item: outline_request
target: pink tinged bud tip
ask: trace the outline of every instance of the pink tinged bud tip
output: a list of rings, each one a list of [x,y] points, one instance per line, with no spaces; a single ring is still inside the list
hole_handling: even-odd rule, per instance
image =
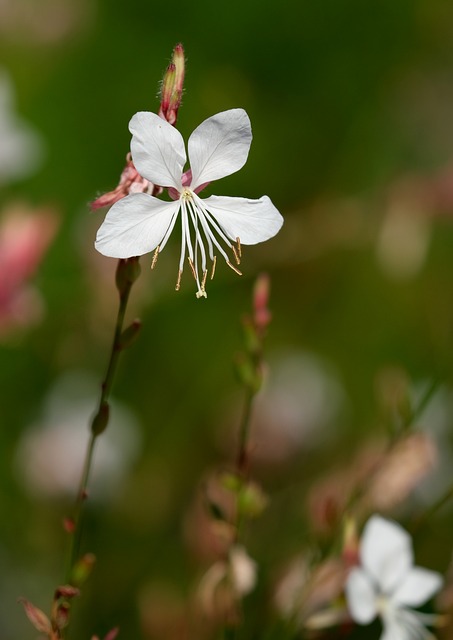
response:
[[[184,50],[181,44],[177,44],[172,55],[172,60],[166,70],[162,81],[161,90],[161,102],[158,115],[173,125],[176,121],[179,107],[181,103],[183,89],[185,70]]]
[[[271,320],[271,313],[268,308],[270,293],[270,278],[266,273],[259,275],[256,281],[253,292],[253,299],[254,321],[257,328],[264,331]]]
[[[71,517],[65,517],[63,520],[63,527],[66,532],[70,534],[72,534],[75,530],[75,522],[73,518]]]
[[[49,635],[51,631],[51,624],[49,619],[44,612],[30,602],[24,598],[19,598],[19,602],[23,605],[25,613],[27,617],[30,621],[36,630],[47,635]]]

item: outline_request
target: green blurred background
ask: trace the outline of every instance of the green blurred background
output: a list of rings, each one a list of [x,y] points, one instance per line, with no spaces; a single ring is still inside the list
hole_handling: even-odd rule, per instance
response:
[[[275,413],[257,442],[273,438],[281,454],[258,457],[254,471],[270,498],[269,509],[249,534],[249,548],[270,586],[281,565],[306,544],[309,530],[305,497],[311,484],[335,465],[347,463],[353,451],[372,434],[384,434],[378,381],[390,371],[408,379],[415,398],[434,378],[441,381],[426,428],[434,431],[443,451],[436,480],[412,506],[419,511],[447,485],[450,454],[453,292],[453,4],[447,0],[343,0],[207,3],[161,3],[138,0],[5,0],[0,7],[0,57],[15,89],[15,110],[40,134],[45,154],[34,174],[3,183],[0,194],[3,213],[14,203],[56,209],[61,227],[33,280],[43,299],[44,315],[33,327],[3,334],[0,345],[0,639],[7,640],[37,636],[15,599],[22,594],[46,610],[62,576],[66,544],[60,521],[71,510],[73,497],[63,478],[61,490],[35,478],[67,472],[77,447],[45,432],[44,426],[58,426],[78,443],[86,437],[85,423],[104,372],[116,307],[113,277],[116,262],[95,254],[92,241],[105,213],[90,213],[88,202],[116,186],[130,141],[127,123],[136,110],[158,110],[158,85],[176,42],[183,42],[187,58],[186,88],[177,126],[185,137],[207,116],[236,106],[247,109],[255,136],[245,169],[208,188],[212,194],[257,197],[268,194],[287,220],[279,235],[264,245],[245,248],[242,279],[220,265],[206,300],[197,301],[187,273],[179,294],[173,292],[180,244],[174,236],[151,273],[149,255],[142,260],[143,272],[133,294],[128,316],[144,320],[140,340],[124,355],[114,389],[119,414],[117,429],[87,510],[85,548],[98,556],[96,570],[75,610],[73,637],[87,638],[119,624],[122,639],[186,637],[162,629],[192,598],[195,585],[212,558],[203,553],[191,513],[200,483],[212,470],[232,460],[241,390],[234,376],[233,358],[242,347],[241,315],[250,309],[252,284],[263,269],[271,275],[273,320],[267,340],[268,386]],[[445,572],[451,552],[451,512],[441,511],[430,547],[431,528],[420,544],[421,562]],[[261,591],[250,599],[251,613],[244,638],[264,638],[257,609],[272,596]],[[41,466],[30,473],[40,446]],[[38,436],[46,433],[47,450]],[[378,637],[377,627],[365,637]]]

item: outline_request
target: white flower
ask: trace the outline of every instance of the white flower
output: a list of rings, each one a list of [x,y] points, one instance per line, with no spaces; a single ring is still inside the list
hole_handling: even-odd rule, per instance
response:
[[[227,250],[231,250],[237,266],[241,257],[241,244],[255,244],[273,237],[282,226],[283,218],[267,196],[254,200],[244,198],[211,196],[203,200],[196,194],[208,183],[238,171],[246,162],[252,138],[250,120],[243,109],[232,109],[208,118],[191,135],[188,142],[188,153],[191,169],[183,174],[186,157],[184,142],[180,133],[167,122],[151,112],[140,112],[134,115],[129,124],[132,135],[131,152],[134,163],[140,175],[156,185],[168,188],[173,201],[163,201],[145,193],[130,194],[112,206],[98,232],[95,247],[104,255],[117,258],[127,258],[145,254],[155,249],[152,267],[168,240],[180,213],[182,233],[181,252],[176,290],[179,290],[186,252],[198,288],[197,297],[206,297],[207,259],[212,261],[211,279],[214,275],[217,251],[235,272],[242,274],[230,261]]]
[[[41,139],[35,131],[14,112],[14,93],[12,84],[6,71],[0,68],[0,185],[26,176],[32,173],[38,165],[42,156],[42,146]]]
[[[418,607],[427,601],[441,588],[443,580],[440,574],[420,567],[413,566],[413,555],[411,538],[407,532],[396,523],[384,519],[379,516],[372,516],[366,524],[360,546],[361,567],[351,570],[346,583],[346,595],[351,616],[358,624],[368,624],[379,614],[383,624],[382,640],[420,640],[433,637],[423,625],[433,623],[435,617],[414,611],[408,607]]]

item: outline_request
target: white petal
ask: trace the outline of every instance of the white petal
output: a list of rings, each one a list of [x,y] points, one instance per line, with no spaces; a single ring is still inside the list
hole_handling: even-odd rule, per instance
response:
[[[402,640],[400,633],[400,624],[393,624],[391,625],[386,625],[384,628],[379,640]]]
[[[177,129],[155,114],[150,112],[138,112],[132,118],[129,124],[129,129],[133,135],[131,143],[131,152],[134,163],[140,175],[158,186],[181,189],[181,177],[186,158],[183,138]]]
[[[212,214],[229,237],[234,241],[238,236],[242,244],[251,245],[264,241],[276,235],[283,223],[283,218],[271,201],[266,195],[257,200],[242,198],[212,196],[201,201],[203,206]]]
[[[383,622],[384,628],[384,632],[380,640],[434,640],[434,636],[428,631],[419,617],[419,613],[409,610],[396,608],[388,615],[384,615]]]
[[[423,604],[435,594],[441,587],[443,583],[443,578],[439,573],[419,567],[413,567],[405,577],[403,581],[394,593],[392,599],[401,604],[413,607],[417,607]]]
[[[368,521],[365,527],[361,542],[360,553],[362,564],[365,569],[376,582],[384,593],[388,594],[403,580],[413,564],[412,542],[408,533],[398,524],[378,516],[372,516]]]
[[[188,144],[188,152],[192,175],[191,189],[193,190],[200,185],[229,175],[239,170],[246,162],[252,139],[251,125],[247,113],[242,109],[232,109],[215,115],[209,118],[196,128],[190,137]]]
[[[376,599],[376,594],[373,586],[367,574],[361,568],[355,568],[350,573],[346,581],[345,590],[347,600],[348,608],[353,619],[360,624],[368,624],[377,616]]]
[[[148,194],[141,193],[129,195],[116,203],[109,210],[103,223],[98,231],[95,244],[95,248],[104,255],[117,258],[127,258],[142,255],[151,251],[156,248],[163,238],[172,218],[176,214],[179,207],[179,201],[164,202]]]
[[[384,619],[383,624],[383,632],[379,640],[418,640],[417,636],[414,636],[410,628],[407,627],[396,617],[389,619]]]

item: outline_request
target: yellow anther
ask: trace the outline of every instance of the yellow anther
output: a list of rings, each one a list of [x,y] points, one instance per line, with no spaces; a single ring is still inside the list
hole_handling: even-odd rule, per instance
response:
[[[205,287],[207,278],[207,271],[206,269],[203,273],[203,275],[201,285],[201,290],[204,291],[205,291]]]
[[[159,254],[160,246],[158,245],[155,250],[153,256],[151,264],[151,269],[154,269],[155,265],[156,265]]]
[[[234,245],[232,245],[232,249],[234,254],[235,260],[238,266],[240,263],[240,256],[238,251]]]
[[[228,260],[227,264],[234,272],[241,276],[242,276],[242,272],[238,269],[231,263]]]
[[[214,256],[213,259],[211,273],[210,279],[212,280],[214,278],[216,266],[216,256]]]
[[[179,291],[180,289],[182,274],[183,273],[180,269],[178,272],[177,282],[175,288],[176,291]]]
[[[237,248],[238,254],[241,259],[242,256],[242,252],[240,239],[238,236],[236,239],[237,244]]]

